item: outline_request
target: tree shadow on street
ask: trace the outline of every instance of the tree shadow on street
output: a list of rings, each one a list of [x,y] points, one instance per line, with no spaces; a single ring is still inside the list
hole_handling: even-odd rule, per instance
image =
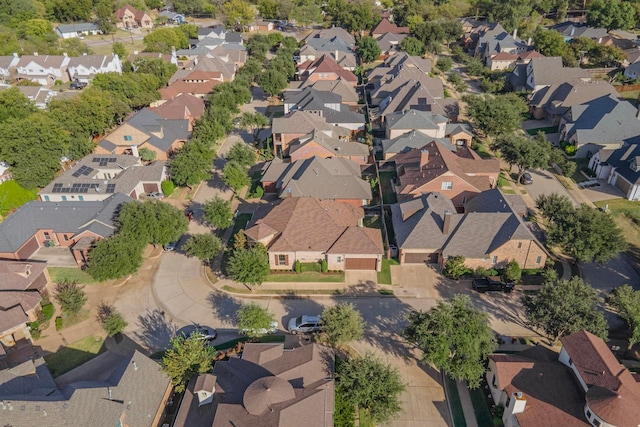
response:
[[[293,294],[290,295],[286,295],[281,301],[286,313],[282,318],[276,319],[282,327],[286,331],[289,319],[304,315],[320,315],[325,307],[315,300],[304,297],[298,297]]]
[[[163,349],[167,346],[171,337],[175,335],[177,327],[164,312],[157,309],[147,310],[146,313],[138,315],[137,323],[141,332],[134,332],[137,341],[151,352]]]
[[[217,291],[215,292],[210,292],[207,297],[207,300],[213,312],[213,316],[217,318],[221,321],[234,327],[237,323],[237,312],[243,305],[240,300],[226,293]]]

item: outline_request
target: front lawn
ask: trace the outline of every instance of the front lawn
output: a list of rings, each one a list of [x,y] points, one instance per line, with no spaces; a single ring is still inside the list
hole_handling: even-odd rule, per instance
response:
[[[576,169],[571,178],[577,183],[581,182],[588,181],[588,177],[587,179],[581,172],[581,170],[586,169],[588,166],[588,160],[586,159],[577,158],[569,160],[575,163],[576,163]]]
[[[485,159],[489,159],[493,157],[488,148],[486,145],[477,143],[475,150],[478,155],[482,158]]]
[[[487,400],[484,394],[484,390],[481,386],[481,388],[469,389],[470,396],[478,426],[492,426],[493,424],[492,417],[488,405]]]
[[[79,268],[71,267],[48,267],[49,274],[53,283],[60,283],[66,281],[75,282],[79,284],[85,284],[98,283],[94,278],[87,273]]]
[[[0,184],[0,216],[4,217],[13,210],[21,206],[29,201],[37,199],[37,190],[27,190],[22,187],[15,181],[10,180]]]
[[[634,267],[640,271],[640,203],[627,200],[622,198],[606,200],[593,203],[598,207],[603,208],[607,206],[609,211],[614,217],[615,222],[621,229],[629,246],[626,252],[633,260]]]
[[[228,247],[232,247],[235,240],[234,237],[240,230],[244,230],[246,228],[247,224],[251,219],[252,215],[251,213],[241,213],[236,216],[234,221],[232,234],[228,242]]]
[[[381,271],[377,273],[377,284],[384,284],[391,285],[392,283],[390,267],[392,265],[399,265],[399,262],[394,259],[383,259],[382,264]]]
[[[265,282],[316,282],[339,283],[343,283],[345,279],[345,276],[343,272],[337,273],[322,273],[314,271],[305,271],[307,272],[297,273],[292,272],[288,273],[282,272],[284,273],[273,272],[266,278]]]
[[[44,357],[48,367],[53,377],[57,377],[92,359],[107,350],[104,345],[104,339],[93,335],[90,335],[65,347],[62,347],[55,353],[50,354]]]
[[[457,388],[456,381],[445,374],[444,377],[445,387],[447,391],[448,402],[453,419],[452,421],[455,427],[466,427],[466,423],[463,410],[462,405],[459,394]]]

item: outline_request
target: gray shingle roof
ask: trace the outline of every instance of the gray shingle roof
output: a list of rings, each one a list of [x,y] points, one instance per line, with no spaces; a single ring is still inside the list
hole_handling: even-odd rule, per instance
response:
[[[433,140],[436,140],[454,152],[456,151],[456,146],[451,144],[449,139],[445,138],[435,138],[428,136],[421,132],[415,130],[391,139],[385,139],[381,141],[383,149],[383,153],[400,153],[412,148],[418,149],[423,147]]]
[[[88,22],[83,23],[65,24],[60,24],[56,29],[61,33],[70,33],[88,31],[96,31],[100,30],[99,24],[94,23],[86,23]]]
[[[439,129],[439,124],[445,123],[449,120],[446,117],[436,114],[430,112],[411,109],[411,110],[404,112],[397,112],[385,115],[386,127],[390,129],[414,129],[418,130],[422,129],[429,130],[435,130]]]
[[[533,93],[529,101],[530,105],[537,108],[543,108],[549,115],[561,115],[565,113],[570,106],[575,105],[582,104],[587,102],[609,94],[617,96],[617,91],[610,83],[603,81],[591,81],[587,82],[579,80],[575,80],[547,86]]]
[[[79,233],[91,227],[100,222],[101,236],[106,237],[113,233],[115,229],[114,222],[114,216],[122,203],[133,201],[131,198],[121,193],[116,193],[110,197],[100,202],[87,201],[79,202],[72,201],[64,202],[46,202],[36,201],[30,202],[17,209],[14,213],[8,216],[0,225],[0,252],[14,252],[19,248],[40,229],[52,229],[58,232]]]
[[[634,169],[637,157],[640,156],[640,145],[634,144],[629,145],[625,144],[624,146],[614,151],[612,151],[606,159],[606,163],[615,168],[615,172],[623,177],[627,181],[632,184],[636,184],[640,183],[640,168]],[[605,161],[601,155],[601,162]]]
[[[145,107],[128,120],[128,124],[150,135],[148,143],[163,151],[167,151],[176,140],[188,140],[191,133],[189,130],[189,120],[185,119],[166,119]],[[151,132],[162,132],[162,138],[155,135],[151,135]]]
[[[532,58],[528,65],[531,69],[534,77],[533,83],[535,86],[559,84],[564,82],[577,80],[581,79],[590,81],[591,77],[587,71],[576,67],[563,67],[562,57],[543,57],[541,58]]]

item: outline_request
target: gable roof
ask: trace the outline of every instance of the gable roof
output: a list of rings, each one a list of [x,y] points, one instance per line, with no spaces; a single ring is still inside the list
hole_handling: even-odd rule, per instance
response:
[[[280,164],[276,164],[276,170],[272,174],[270,166],[261,179],[261,182],[275,182],[281,198],[313,197],[323,199],[338,200],[342,199],[371,200],[371,188],[367,181],[361,178],[360,165],[348,159],[338,157],[332,158],[324,158],[315,156],[311,158],[295,161],[286,165],[283,171]]]
[[[294,109],[306,111],[311,111],[315,114],[321,111],[321,116],[329,123],[334,124],[338,123],[364,125],[365,119],[364,114],[352,111],[350,107],[341,103],[341,95],[332,92],[320,91],[311,87],[307,87],[301,91],[286,91],[284,94],[284,102],[288,109]]]
[[[570,21],[566,21],[551,26],[548,29],[558,31],[564,38],[574,38],[583,37],[597,39],[607,36],[608,32],[605,28],[590,27],[585,23],[578,23]]]
[[[294,110],[283,116],[272,119],[272,134],[297,134],[304,135],[312,132],[315,130],[319,130],[328,134],[343,136],[350,135],[350,130],[337,126],[333,126],[327,123],[326,119],[318,115],[306,111]]]
[[[442,115],[434,114],[430,112],[412,109],[405,112],[397,112],[388,114],[385,116],[386,126],[389,129],[409,129],[413,130],[428,129],[439,129],[439,124],[445,123],[449,120]]]
[[[534,76],[533,85],[538,86],[544,86],[558,84],[565,82],[577,80],[591,80],[591,76],[587,71],[577,67],[564,67],[562,61],[562,57],[544,57],[542,58],[532,58],[527,67],[531,69],[531,72]],[[530,89],[535,89],[531,85]]]
[[[609,95],[617,96],[617,91],[611,84],[605,81],[590,81],[575,80],[571,81],[565,81],[547,86],[533,93],[528,101],[530,105],[537,108],[543,108],[548,114],[555,115],[561,115],[565,113],[570,106],[575,105],[582,104],[601,97]]]
[[[328,136],[324,133],[314,129],[314,131],[292,142],[289,147],[289,153],[291,155],[308,144],[315,143],[324,148],[332,157],[367,156],[369,155],[369,147],[364,144],[352,141],[349,141]]]
[[[409,27],[400,27],[390,22],[388,18],[382,18],[380,22],[371,30],[371,35],[376,35],[388,33],[397,34],[406,34],[410,33]]]
[[[20,68],[25,67],[32,62],[39,65],[43,68],[55,68],[59,69],[63,67],[71,59],[65,55],[22,55],[20,59],[16,65],[16,68]]]
[[[120,20],[124,17],[125,12],[128,10],[133,13],[134,17],[136,21],[140,22],[145,15],[147,15],[147,13],[143,11],[141,11],[128,4],[125,4],[125,5],[115,11],[116,18]]]
[[[640,145],[636,144],[624,144],[623,146],[615,150],[608,150],[608,156],[606,157],[602,155],[604,150],[600,150],[600,161],[604,163],[605,162],[614,168],[616,173],[621,176],[632,185],[640,183],[640,169],[637,165],[640,157]]]
[[[47,266],[47,262],[35,261],[26,262],[10,260],[0,260],[0,291],[23,291],[37,288],[46,284],[38,284],[34,285],[34,281],[43,273]]]
[[[15,252],[40,229],[52,229],[56,232],[77,234],[87,230],[91,231],[103,237],[107,237],[115,231],[114,218],[122,203],[133,201],[130,197],[119,192],[102,201],[86,201],[48,202],[32,201],[22,206],[0,223],[0,252]]]
[[[482,192],[473,197],[472,199],[464,204],[464,208],[465,212],[478,212],[489,213],[493,212],[502,213],[513,213],[521,217],[523,217],[527,211],[527,207],[523,198],[519,195],[506,195],[498,188],[494,188]]]
[[[353,83],[357,83],[358,79],[352,72],[341,67],[331,55],[327,54],[323,54],[320,58],[318,58],[306,67],[301,68],[304,64],[299,65],[299,73],[303,76],[308,76],[314,73],[334,73],[340,78]]]
[[[74,33],[88,31],[99,31],[100,29],[99,25],[95,23],[83,22],[77,22],[79,23],[65,24],[61,24],[57,26],[56,30],[61,34]]]
[[[29,291],[0,291],[0,333],[24,324],[30,320],[26,313],[36,308],[39,304],[42,298],[39,292],[35,290]]]
[[[160,116],[166,119],[186,119],[190,117],[196,120],[202,116],[205,104],[204,100],[188,93],[182,93],[156,107],[148,107],[153,111]]]
[[[341,96],[342,102],[355,104],[360,100],[359,96],[352,84],[340,78],[336,80],[319,80],[315,82],[308,80],[302,81],[290,82],[290,88],[293,90],[301,90],[307,87],[311,87],[319,91],[330,92],[335,93]]]
[[[405,34],[397,34],[389,32],[380,36],[375,40],[382,53],[396,51],[400,51],[400,43],[408,36]]]
[[[348,45],[353,46],[355,45],[355,40],[354,36],[341,27],[332,27],[330,28],[314,30],[308,35],[304,39],[307,44],[313,39],[330,39],[334,37],[338,37],[345,41]]]

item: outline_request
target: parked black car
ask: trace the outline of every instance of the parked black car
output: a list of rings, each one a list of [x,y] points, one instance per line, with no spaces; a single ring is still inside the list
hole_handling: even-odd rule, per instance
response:
[[[70,85],[70,89],[80,90],[87,86],[87,83],[77,81],[73,81]]]
[[[472,286],[473,289],[481,293],[489,291],[498,291],[508,293],[512,292],[514,288],[514,284],[509,282],[502,281],[500,277],[495,276],[491,276],[486,278],[473,279]]]

